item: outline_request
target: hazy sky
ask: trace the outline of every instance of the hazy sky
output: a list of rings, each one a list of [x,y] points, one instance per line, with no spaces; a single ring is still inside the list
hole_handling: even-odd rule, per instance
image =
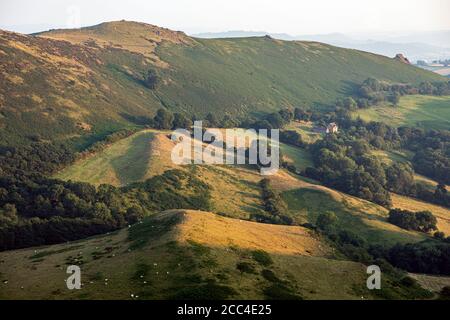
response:
[[[306,1],[294,0],[176,0],[70,0],[0,0],[0,28],[23,32],[33,32],[45,29],[78,25],[86,26],[106,21],[125,19],[145,22],[189,33],[237,30],[267,31],[272,33],[311,34],[341,32],[345,33],[366,32],[450,30],[450,0],[310,0]]]

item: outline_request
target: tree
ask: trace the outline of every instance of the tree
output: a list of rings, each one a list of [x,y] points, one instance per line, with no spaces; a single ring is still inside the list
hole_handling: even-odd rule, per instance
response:
[[[127,209],[125,217],[128,223],[132,224],[136,223],[144,218],[144,210],[140,207],[135,205]]]
[[[146,87],[152,90],[156,89],[158,82],[158,77],[157,73],[153,70],[149,70],[143,82]]]
[[[351,97],[348,97],[343,100],[343,107],[351,111],[353,111],[357,109],[357,104],[355,100]]]
[[[211,113],[208,113],[206,116],[205,121],[206,119],[207,123],[206,125],[210,127],[210,128],[214,128],[219,126],[219,122],[215,114]]]
[[[433,235],[433,237],[440,240],[444,240],[445,238],[445,233],[440,231],[436,231]]]
[[[99,219],[105,221],[111,219],[111,212],[109,208],[104,203],[100,202],[96,202],[92,209],[91,216],[93,218]]]
[[[324,231],[328,232],[334,229],[338,221],[338,219],[336,215],[332,212],[328,212],[321,214],[318,216],[316,224],[318,228]]]
[[[281,128],[284,126],[285,122],[284,120],[279,113],[272,113],[268,115],[266,119],[270,124],[272,127],[273,128],[277,128],[275,129]]]
[[[298,132],[291,130],[282,130],[280,133],[280,141],[285,143],[290,144],[294,146],[300,147],[304,147],[305,145],[300,134]]]
[[[307,111],[302,108],[297,107],[297,108],[294,109],[294,118],[295,120],[304,121],[309,121],[311,117],[311,113]]]
[[[400,101],[401,95],[400,93],[396,92],[394,92],[391,96],[390,94],[389,101],[395,106],[397,106]]]
[[[180,129],[189,129],[192,125],[192,121],[182,114],[179,113],[175,113],[172,127],[173,130]]]
[[[415,185],[414,178],[414,172],[412,168],[408,164],[404,163],[395,163],[386,169],[387,188],[391,191],[401,194],[406,195],[410,194]]]
[[[426,233],[437,229],[437,219],[430,211],[413,212],[406,210],[396,209],[392,209],[389,213],[388,220],[389,222],[402,228],[408,230],[412,230],[424,232]]]
[[[17,210],[14,204],[5,204],[2,209],[1,207],[0,210],[0,229],[2,225],[3,224],[13,224],[17,223],[18,219]]]
[[[154,117],[155,125],[157,129],[165,130],[169,130],[173,127],[174,115],[170,112],[166,110],[161,108],[157,112],[156,116]]]
[[[290,122],[294,117],[294,112],[293,110],[289,108],[286,108],[279,111],[280,116],[282,117],[285,122]]]

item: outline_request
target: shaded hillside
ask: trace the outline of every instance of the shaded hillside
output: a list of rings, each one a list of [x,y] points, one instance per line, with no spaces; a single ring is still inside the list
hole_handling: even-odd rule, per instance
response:
[[[348,93],[354,85],[370,76],[397,82],[440,81],[440,76],[381,56],[309,42],[285,42],[267,37],[211,40],[190,38],[183,34],[143,23],[121,21],[75,30],[56,30],[32,36],[0,31],[0,144],[16,145],[35,140],[73,139],[79,144],[88,142],[96,137],[129,125],[146,124],[158,108],[163,107],[201,117],[211,110],[219,116],[228,114],[237,119],[287,106],[305,103],[321,107]]]

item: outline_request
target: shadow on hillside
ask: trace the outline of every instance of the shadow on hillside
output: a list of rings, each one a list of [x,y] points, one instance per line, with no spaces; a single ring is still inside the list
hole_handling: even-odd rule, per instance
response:
[[[147,172],[149,165],[151,149],[151,142],[154,136],[154,134],[150,132],[146,132],[138,135],[132,139],[126,151],[121,155],[111,160],[111,164],[119,180],[121,185],[125,185],[134,182],[143,180]]]

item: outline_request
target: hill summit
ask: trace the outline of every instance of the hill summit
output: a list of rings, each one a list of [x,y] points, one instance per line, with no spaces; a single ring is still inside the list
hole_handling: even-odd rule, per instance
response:
[[[337,99],[349,96],[355,87],[370,77],[389,82],[418,84],[425,81],[444,81],[443,77],[389,58],[365,52],[340,48],[316,42],[286,41],[258,37],[225,39],[207,39],[191,38],[183,33],[139,22],[115,21],[79,29],[52,30],[33,35],[26,35],[0,31],[0,129],[0,144],[13,145],[30,143],[30,137],[46,140],[73,140],[79,145],[90,139],[132,125],[142,125],[161,108],[200,118],[211,112],[220,117],[227,115],[238,123],[244,120],[288,107],[306,105],[312,109],[332,108]],[[146,83],[151,75],[153,85],[149,87]]]

